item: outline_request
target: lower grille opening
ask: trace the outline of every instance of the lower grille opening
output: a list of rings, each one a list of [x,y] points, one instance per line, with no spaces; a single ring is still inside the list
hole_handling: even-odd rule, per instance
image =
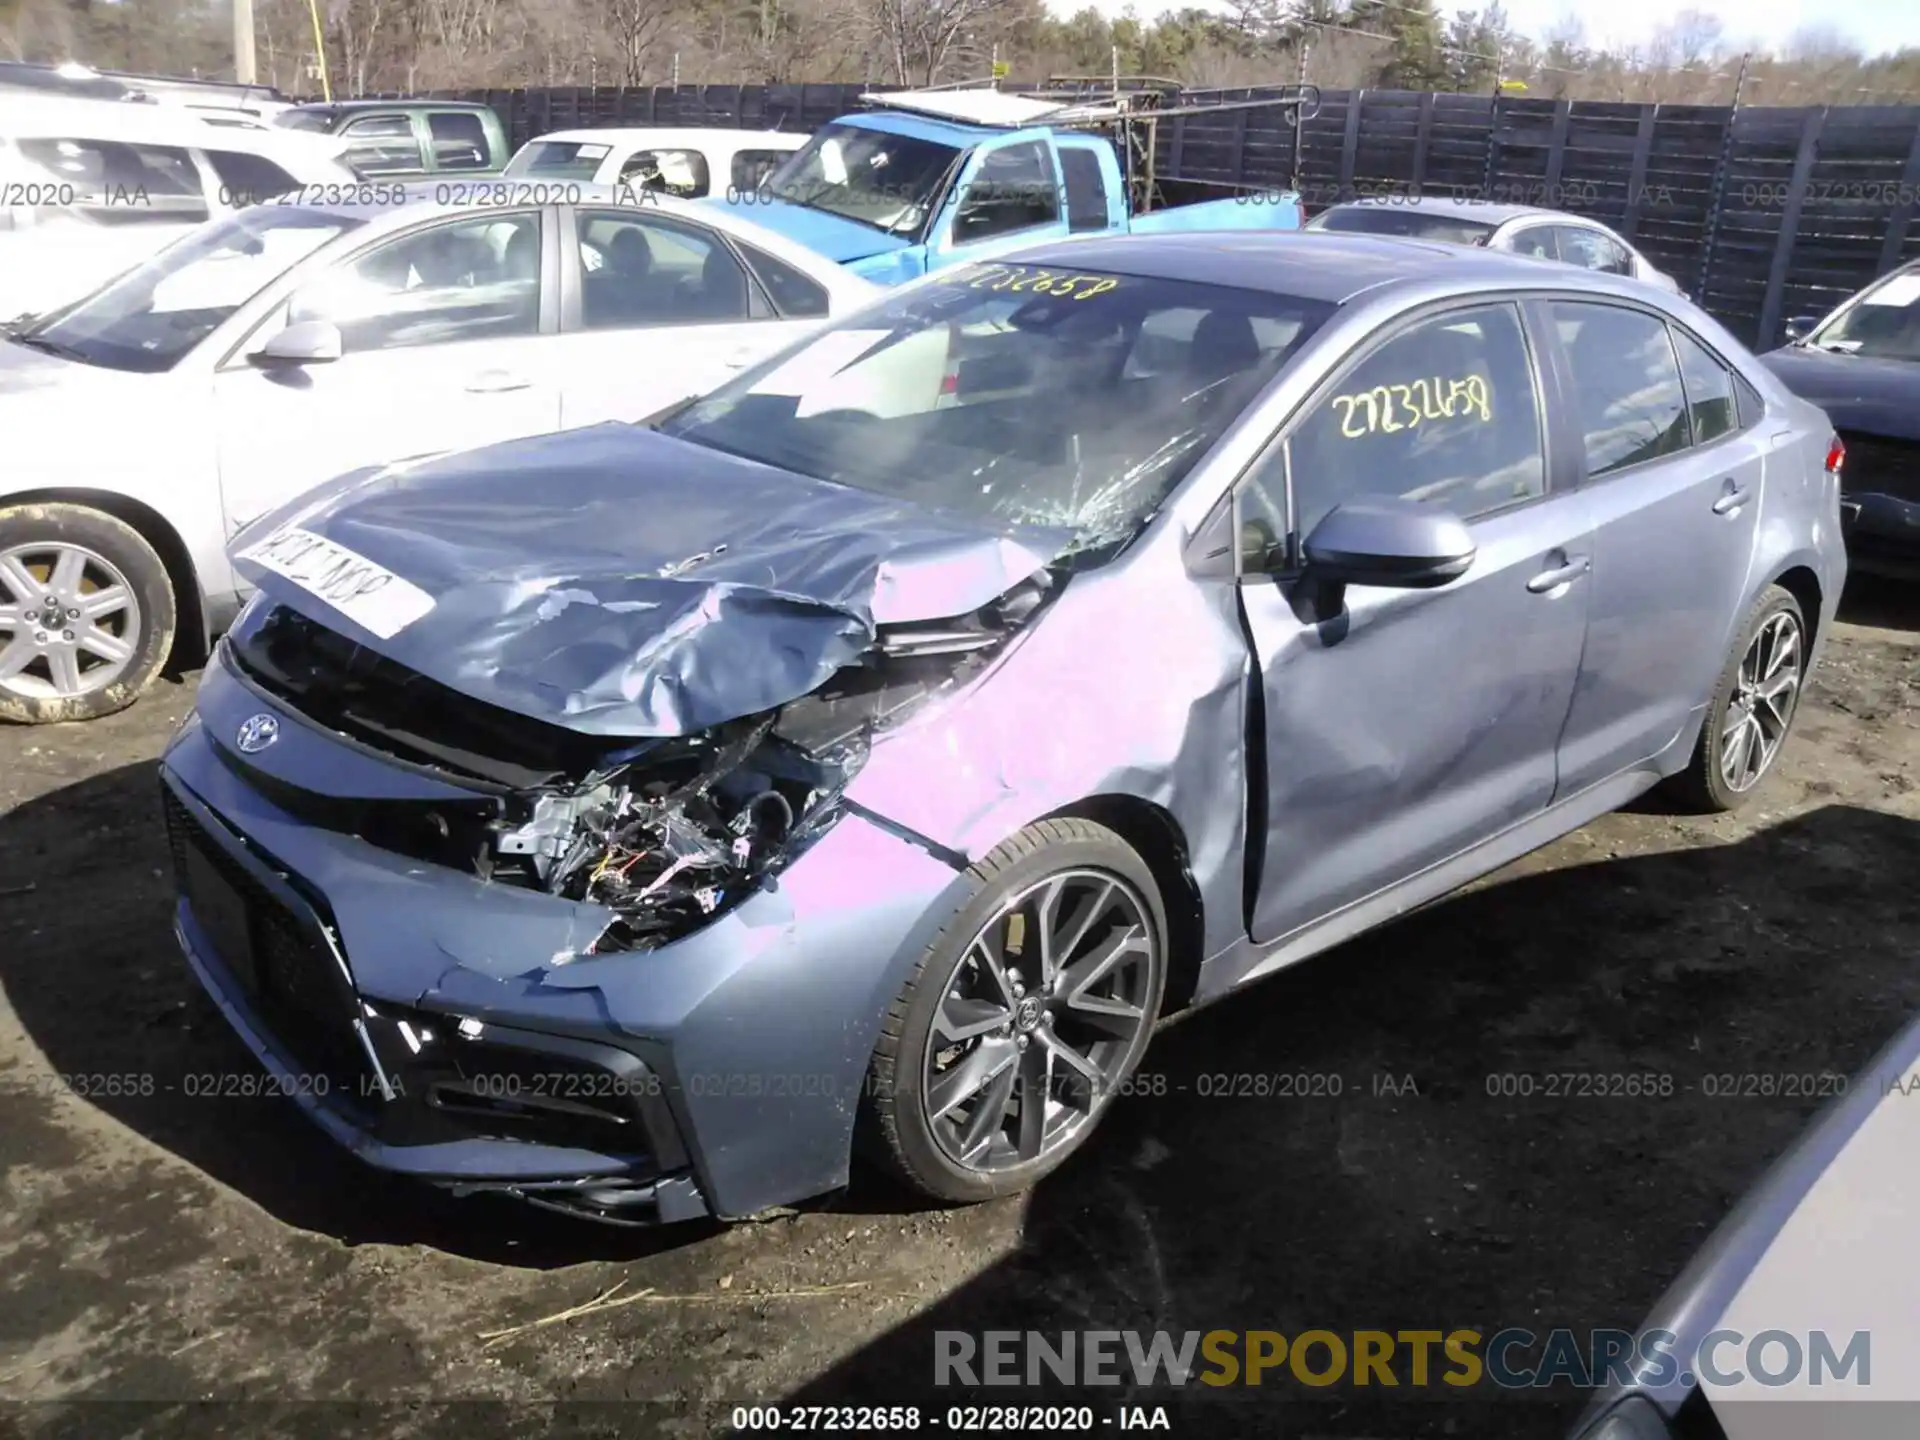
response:
[[[645,1165],[685,1163],[659,1077],[632,1055],[606,1046],[486,1026],[445,1015],[377,1003],[367,1021],[370,1036],[399,1101],[382,1118],[382,1134],[401,1144],[464,1138],[513,1141],[623,1157]]]
[[[179,889],[219,964],[229,973],[270,1033],[269,1039],[299,1076],[305,1090],[353,1105],[373,1090],[373,1078],[353,1024],[359,1002],[325,941],[233,858],[170,791],[163,789],[163,810]]]

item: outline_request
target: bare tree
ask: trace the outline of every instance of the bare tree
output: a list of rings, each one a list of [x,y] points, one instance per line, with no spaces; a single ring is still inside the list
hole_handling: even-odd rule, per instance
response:
[[[641,84],[647,74],[647,60],[667,27],[671,13],[665,0],[605,0],[605,15],[618,57],[624,84],[634,86]]]
[[[1661,27],[1669,39],[1678,65],[1684,69],[1694,69],[1717,58],[1724,41],[1725,27],[1717,15],[1697,9],[1683,9],[1669,23]]]
[[[970,31],[985,27],[1005,0],[872,0],[868,19],[893,78],[899,84],[933,84]]]

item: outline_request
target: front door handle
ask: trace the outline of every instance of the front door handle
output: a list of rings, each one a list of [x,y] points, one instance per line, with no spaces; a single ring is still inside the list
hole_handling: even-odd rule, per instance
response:
[[[1736,513],[1747,503],[1751,494],[1750,490],[1739,486],[1730,479],[1725,490],[1712,506],[1713,513],[1718,516],[1724,516]]]
[[[503,370],[490,370],[470,378],[465,388],[468,393],[483,394],[501,393],[527,389],[532,385],[531,379]]]
[[[1541,572],[1527,582],[1528,592],[1535,594],[1545,594],[1556,590],[1576,580],[1591,569],[1591,557],[1582,556],[1550,569]]]
[[[739,370],[747,367],[767,352],[759,349],[743,348],[728,355],[722,362],[723,367],[729,370]]]

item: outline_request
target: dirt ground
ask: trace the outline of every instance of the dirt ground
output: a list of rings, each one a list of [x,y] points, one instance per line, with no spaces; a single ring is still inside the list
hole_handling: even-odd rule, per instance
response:
[[[1703,1076],[1856,1071],[1920,1004],[1920,590],[1855,588],[1780,772],[1740,817],[1696,820],[1650,811],[1610,816],[1453,899],[1169,1028],[1147,1059],[1169,1093],[1120,1101],[1089,1151],[1031,1197],[963,1211],[918,1212],[872,1177],[806,1212],[736,1227],[624,1232],[382,1180],[333,1148],[284,1099],[187,1096],[187,1076],[256,1071],[176,956],[153,759],[191,702],[191,676],[105,723],[0,733],[0,1394],[0,1434],[316,1434],[720,1433],[736,1405],[788,1400],[945,1407],[962,1396],[932,1388],[935,1329],[1416,1329],[1633,1326],[1723,1213],[1799,1129],[1818,1100],[1709,1097]],[[1180,1434],[1550,1436],[1565,1429],[1579,1395],[1401,1395],[1284,1383],[1222,1399],[1158,1393]],[[1669,1073],[1674,1093],[1643,1098],[1495,1097],[1490,1075]],[[1203,1098],[1195,1076],[1285,1071],[1342,1076],[1338,1099]],[[619,1285],[615,1306],[536,1326]]]

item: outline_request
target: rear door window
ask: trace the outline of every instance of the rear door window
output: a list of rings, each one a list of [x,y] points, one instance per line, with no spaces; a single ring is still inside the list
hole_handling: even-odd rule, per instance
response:
[[[1508,246],[1514,253],[1552,260],[1558,260],[1560,256],[1552,226],[1534,225],[1517,231],[1509,237]]]
[[[422,168],[419,144],[410,117],[404,114],[385,114],[354,118],[339,132],[352,142],[344,156],[345,162],[362,176],[418,171]]]
[[[1573,377],[1577,417],[1583,433],[1589,477],[1595,478],[1684,450],[1691,444],[1687,402],[1668,325],[1658,317],[1624,307],[1583,302],[1555,301],[1550,308]]]
[[[1565,262],[1605,273],[1632,275],[1631,255],[1622,246],[1601,232],[1586,227],[1558,226],[1558,241],[1561,257]]]
[[[1070,232],[1104,230],[1108,224],[1108,199],[1103,175],[1098,156],[1086,147],[1068,145],[1060,149],[1060,161],[1063,172]]]
[[[577,217],[582,271],[581,328],[590,330],[725,322],[750,318],[750,285],[740,264],[715,234],[701,227],[629,208],[609,211],[580,210]]]
[[[1693,443],[1704,444],[1735,431],[1740,427],[1732,374],[1720,360],[1685,332],[1675,329],[1673,335],[1688,405]]]
[[[430,112],[427,116],[435,167],[439,170],[483,170],[489,167],[489,148],[486,130],[482,119],[471,111]]]

